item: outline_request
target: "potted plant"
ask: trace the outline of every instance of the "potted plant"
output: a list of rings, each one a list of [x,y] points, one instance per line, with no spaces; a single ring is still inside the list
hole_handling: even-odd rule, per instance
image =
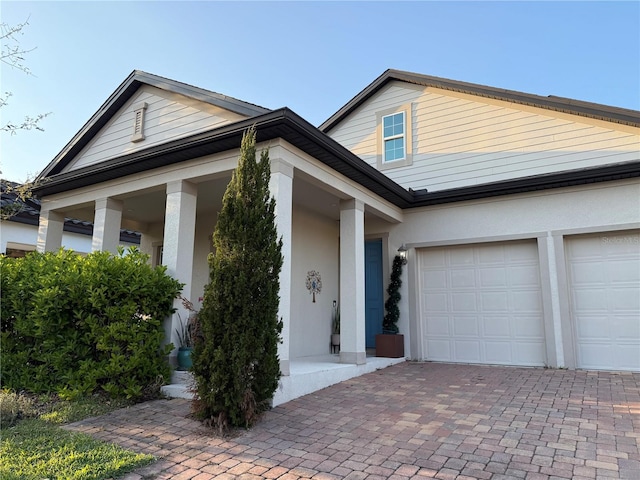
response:
[[[190,313],[186,323],[182,321],[180,316],[180,328],[176,330],[179,345],[177,358],[178,364],[178,370],[189,370],[192,366],[191,354],[193,350],[195,340],[196,340],[197,331],[198,313],[191,302],[187,299],[183,297],[180,297],[183,305]]]
[[[397,324],[400,314],[398,304],[401,298],[400,289],[402,282],[401,278],[403,265],[405,264],[405,260],[398,254],[394,259],[390,278],[390,282],[387,290],[388,296],[385,306],[386,313],[383,319],[383,333],[376,335],[376,356],[380,357],[399,358],[404,356],[404,335],[400,334]]]
[[[333,301],[332,318],[331,348],[333,353],[337,349],[339,349],[340,343],[340,311],[338,306],[335,300]]]

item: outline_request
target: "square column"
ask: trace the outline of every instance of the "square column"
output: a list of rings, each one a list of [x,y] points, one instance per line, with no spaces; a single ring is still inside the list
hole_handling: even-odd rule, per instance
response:
[[[292,227],[292,208],[293,166],[281,160],[275,159],[271,161],[271,175],[269,183],[269,192],[276,201],[275,210],[275,219],[278,236],[282,238],[283,243],[282,248],[283,262],[279,277],[280,293],[278,316],[282,319],[283,327],[281,334],[282,342],[278,344],[278,355],[280,363],[281,374],[287,377],[290,373],[290,357],[291,289],[292,268],[291,255]]]
[[[39,224],[36,250],[42,253],[52,251],[56,251],[61,248],[64,223],[64,215],[60,213],[49,210],[41,210],[39,218]]]
[[[94,222],[92,242],[92,251],[107,251],[112,253],[116,253],[120,242],[120,236],[123,202],[110,198],[103,198],[95,201],[95,207]]]
[[[364,234],[364,202],[354,199],[340,202],[340,307],[341,311],[340,342],[340,362],[360,365],[366,363],[365,330],[365,289]]]
[[[567,364],[564,346],[566,338],[570,338],[570,331],[566,331],[565,324],[569,325],[568,321],[564,323],[563,318],[568,319],[569,313],[564,306],[569,304],[567,293],[561,285],[567,285],[565,270],[564,240],[562,235],[553,235],[548,231],[546,236],[537,238],[540,267],[542,290],[542,296],[547,359],[549,366],[557,368],[568,367],[575,368],[575,364]],[[569,358],[573,357],[570,352]]]
[[[188,182],[181,180],[167,183],[166,190],[167,194],[166,203],[163,248],[163,263],[167,268],[167,273],[175,279],[184,284],[182,294],[183,298],[191,299],[191,289],[193,264],[197,193],[197,186]],[[176,330],[180,325],[180,321],[186,322],[190,313],[184,309],[180,300],[175,298],[174,303],[176,311],[171,318],[165,320],[165,338],[168,343],[172,342],[177,349],[179,345]]]

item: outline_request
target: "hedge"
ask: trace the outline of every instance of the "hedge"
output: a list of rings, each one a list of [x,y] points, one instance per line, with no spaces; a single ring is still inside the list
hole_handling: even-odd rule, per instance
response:
[[[0,380],[3,387],[34,392],[56,392],[68,398],[104,391],[114,397],[140,398],[151,395],[167,380],[170,370],[165,358],[173,348],[172,344],[161,346],[164,339],[163,321],[173,310],[173,299],[179,295],[182,285],[167,274],[165,267],[150,267],[147,256],[133,247],[126,252],[121,248],[116,256],[106,252],[95,252],[83,257],[69,250],[61,250],[56,253],[32,253],[23,258],[15,259],[0,256],[0,337],[2,352]]]

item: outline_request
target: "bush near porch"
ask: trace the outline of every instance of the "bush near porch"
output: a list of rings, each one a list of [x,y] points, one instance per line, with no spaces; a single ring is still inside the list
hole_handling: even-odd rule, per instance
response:
[[[17,260],[0,256],[0,339],[2,343],[2,363],[0,367],[0,381],[4,388],[36,392],[57,392],[67,399],[102,391],[114,397],[141,398],[155,394],[171,372],[165,358],[174,345],[161,346],[164,336],[163,319],[173,312],[173,302],[183,286],[167,275],[164,267],[152,268],[148,263],[148,256],[133,248],[126,253],[121,249],[117,256],[106,252],[95,252],[84,257],[67,250],[61,250],[56,253],[33,253]]]

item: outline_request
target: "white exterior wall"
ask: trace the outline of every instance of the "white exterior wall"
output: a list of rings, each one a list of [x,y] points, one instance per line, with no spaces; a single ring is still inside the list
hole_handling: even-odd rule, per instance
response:
[[[417,293],[418,278],[416,248],[527,239],[536,239],[540,258],[540,271],[544,308],[548,361],[550,365],[575,367],[574,341],[571,329],[565,255],[565,240],[572,235],[601,232],[621,232],[640,228],[640,181],[633,179],[570,188],[434,206],[405,211],[405,222],[391,228],[389,235],[389,250],[393,251],[404,242],[409,248],[409,261],[402,293],[400,330],[411,335],[409,356],[416,359],[419,354],[417,341],[421,334],[417,320],[419,312]]]
[[[377,142],[381,142],[376,123],[377,113],[411,103],[413,165],[385,169],[384,173],[403,187],[436,191],[547,173],[636,160],[640,159],[640,129],[563,113],[429,87],[421,87],[394,81],[329,132],[330,136],[374,167],[377,165]]]
[[[339,301],[339,225],[336,221],[315,215],[308,211],[294,206],[292,232],[292,274],[290,359],[309,356],[330,354],[330,344],[332,305],[334,300]],[[312,296],[306,288],[306,276],[311,269],[320,273],[322,281],[322,292],[316,295],[316,303],[312,303]]]
[[[133,152],[179,138],[240,120],[245,117],[238,114],[177,94],[165,91],[149,86],[145,86],[140,89],[83,150],[64,171],[69,171],[96,164],[108,159]],[[147,102],[143,132],[145,139],[138,142],[132,142],[134,119],[134,107],[142,102]]]
[[[5,253],[8,242],[18,243],[36,246],[39,227],[10,221],[2,221],[0,224],[0,253]],[[88,253],[92,251],[92,236],[64,231],[62,238],[62,247],[80,253]],[[133,244],[120,242],[124,247],[135,245]]]

